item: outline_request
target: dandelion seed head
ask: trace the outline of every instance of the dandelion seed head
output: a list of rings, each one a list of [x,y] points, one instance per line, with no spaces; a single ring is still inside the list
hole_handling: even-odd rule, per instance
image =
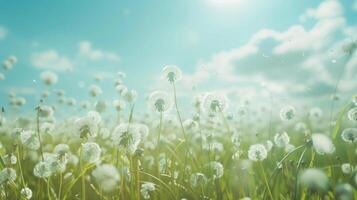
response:
[[[151,194],[154,190],[155,192],[155,184],[150,182],[146,182],[142,184],[141,187],[140,192],[144,199],[150,199],[150,192]]]
[[[274,137],[274,143],[275,143],[277,147],[284,147],[289,144],[290,140],[290,139],[287,133],[285,132],[281,132],[283,133],[277,133]]]
[[[350,163],[344,163],[341,165],[341,169],[344,174],[350,174],[352,171],[352,167]]]
[[[349,143],[353,143],[357,141],[357,128],[347,128],[342,131],[341,137],[345,142]]]
[[[53,108],[50,106],[44,105],[42,105],[38,107],[39,117],[45,118],[49,118],[53,116],[54,112]]]
[[[317,133],[313,134],[312,135],[312,140],[313,146],[315,150],[317,153],[322,155],[327,154],[332,154],[335,150],[335,149],[334,145],[329,137],[323,134]]]
[[[32,198],[32,194],[33,194],[31,189],[27,187],[23,188],[22,188],[20,192],[22,197],[28,200]]]
[[[357,107],[352,108],[350,111],[349,109],[348,115],[348,119],[352,121],[357,121]]]
[[[126,103],[124,101],[120,100],[114,100],[113,103],[114,108],[119,112],[125,109],[126,105]]]
[[[124,99],[129,103],[131,103],[135,101],[137,97],[138,94],[137,93],[135,90],[125,90],[127,91],[123,91],[121,94]]]
[[[35,176],[39,178],[46,178],[51,176],[52,174],[51,168],[49,164],[49,163],[42,161],[41,161],[37,163],[34,168],[33,171],[34,176]]]
[[[293,151],[295,148],[295,146],[291,144],[287,144],[284,149],[286,153],[287,152],[288,153]]]
[[[58,82],[58,78],[57,74],[53,73],[55,72],[49,71],[45,71],[40,74],[40,78],[43,82],[45,84],[51,86],[49,85],[53,85],[57,83]]]
[[[274,145],[272,141],[268,140],[267,140],[265,144],[265,147],[268,152],[272,149]]]
[[[213,179],[218,179],[222,177],[224,173],[224,166],[220,163],[216,161],[212,161],[210,164],[210,166],[213,171]]]
[[[181,80],[182,76],[182,72],[181,72],[180,68],[179,68],[175,65],[165,65],[162,71],[163,78],[170,82],[171,83],[177,82],[177,81]]]
[[[190,182],[193,187],[195,187],[204,186],[207,182],[207,177],[202,173],[195,173],[191,174],[190,178]]]
[[[228,107],[228,100],[225,95],[216,94],[214,93],[209,93],[205,95],[203,106],[203,110],[207,112],[208,113],[215,113],[224,112]]]
[[[287,121],[291,120],[295,117],[296,113],[295,115],[296,111],[295,108],[292,106],[289,105],[284,107],[280,110],[280,119],[283,121]]]
[[[99,86],[95,85],[91,85],[89,88],[89,92],[90,96],[95,97],[96,97],[102,94],[102,90]]]
[[[97,184],[102,188],[104,192],[110,192],[114,190],[118,184],[120,180],[120,176],[117,169],[112,165],[110,164],[103,164],[98,166],[93,170],[92,175]]]
[[[248,158],[253,161],[261,161],[267,158],[267,151],[263,144],[254,144],[249,147],[248,154]]]
[[[16,171],[14,169],[10,168],[6,167],[8,168],[3,168],[0,172],[0,185],[4,184],[3,183],[15,181],[17,176]]]
[[[138,127],[134,125],[126,124],[128,123],[124,123],[117,126],[112,133],[112,134],[111,138],[114,143],[120,147],[125,149],[128,153],[133,154],[137,148],[141,140],[142,136],[138,129]]]
[[[34,131],[30,130],[23,130],[20,134],[20,139],[22,144],[26,147],[33,150],[37,150],[40,146],[40,143]]]
[[[299,183],[304,186],[311,190],[315,191],[316,190],[323,190],[323,191],[327,190],[328,186],[328,178],[324,172],[318,169],[310,168],[305,170],[300,174],[299,179]]]
[[[100,160],[101,150],[100,146],[96,143],[92,142],[90,142],[82,144],[81,155],[81,159],[86,162],[89,163],[95,163],[99,161]]]
[[[17,57],[13,55],[9,56],[7,60],[12,64],[16,64],[18,61]]]
[[[51,170],[51,174],[61,173],[65,171],[67,162],[67,159],[65,155],[61,155],[49,153],[44,153],[44,161],[49,167],[50,172]]]
[[[321,118],[323,113],[321,109],[317,107],[315,107],[311,109],[309,113],[309,115],[310,119],[315,120],[319,119]]]
[[[100,100],[96,102],[95,105],[95,110],[100,113],[104,113],[106,110],[108,106],[107,102],[102,100]]]
[[[10,62],[12,61],[6,60],[4,61],[3,61],[2,65],[5,70],[7,70],[7,71],[12,69],[13,68],[13,64]]]
[[[9,166],[10,165],[15,165],[17,162],[17,157],[13,154],[7,154],[3,156],[2,159],[5,164],[5,165]]]
[[[149,106],[154,112],[158,113],[162,113],[169,112],[172,107],[172,101],[170,96],[168,93],[161,91],[156,91],[152,93],[151,93],[149,97]]]
[[[187,130],[189,132],[193,133],[199,130],[199,124],[195,121],[191,119],[186,119],[183,123],[183,125],[186,131]]]
[[[72,106],[76,105],[76,101],[77,102],[75,98],[67,98],[66,101],[67,105]]]
[[[354,196],[355,189],[348,183],[341,183],[337,185],[335,189],[335,197],[336,195],[337,199],[344,200],[352,200],[354,199],[353,194]]]

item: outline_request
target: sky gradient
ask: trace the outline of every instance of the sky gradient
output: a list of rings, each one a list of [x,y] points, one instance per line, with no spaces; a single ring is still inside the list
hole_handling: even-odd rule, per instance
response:
[[[176,64],[183,70],[184,78],[178,87],[180,97],[190,99],[199,92],[214,90],[227,94],[231,99],[254,98],[266,98],[269,92],[284,100],[297,97],[319,102],[328,99],[335,85],[341,70],[345,67],[339,87],[340,95],[347,96],[357,92],[357,60],[355,54],[349,58],[341,52],[342,46],[357,39],[357,3],[350,0],[338,0],[317,1],[303,0],[299,1],[273,0],[269,1],[249,0],[143,0],[73,1],[69,0],[57,1],[10,1],[0,0],[0,61],[4,61],[9,55],[16,55],[18,62],[11,71],[1,71],[5,76],[5,80],[0,80],[0,105],[7,105],[7,94],[12,91],[28,100],[27,108],[31,108],[38,99],[38,95],[47,88],[39,82],[39,75],[42,71],[49,70],[58,74],[59,82],[50,89],[64,88],[67,97],[74,97],[80,101],[89,97],[88,86],[94,83],[93,76],[100,75],[105,79],[99,83],[104,92],[101,98],[112,99],[117,98],[113,84],[117,71],[126,72],[127,76],[124,82],[130,88],[138,90],[141,103],[150,91],[158,89],[168,89],[168,84],[160,79],[161,70],[165,64]]]

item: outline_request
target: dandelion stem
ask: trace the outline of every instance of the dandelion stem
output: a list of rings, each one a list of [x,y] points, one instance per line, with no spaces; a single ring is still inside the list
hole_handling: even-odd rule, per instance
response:
[[[173,87],[174,97],[174,102],[177,113],[177,114],[180,124],[182,131],[185,141],[187,141],[186,135],[183,124],[180,112],[178,107],[177,98],[176,91],[175,82],[172,83]]]
[[[58,197],[59,195],[58,199],[61,200],[62,187],[63,181],[63,176],[62,172],[60,172],[59,177],[59,186]]]
[[[36,119],[37,131],[38,138],[40,145],[40,152],[42,160],[43,161],[44,161],[43,150],[42,142],[41,138],[40,127],[40,115],[39,111],[40,107],[38,107],[37,110],[37,115]]]
[[[160,113],[160,118],[159,127],[157,141],[157,145],[159,149],[160,142],[160,138],[162,129],[162,127],[163,114],[161,111]]]
[[[85,189],[86,191],[85,184],[85,178],[84,173],[81,177],[81,199],[84,200],[85,200],[85,191],[86,193]],[[80,154],[79,159],[80,159],[79,163],[79,167],[81,171],[83,167],[82,156],[82,144],[79,151]]]
[[[270,189],[269,183],[268,183],[264,168],[262,164],[263,163],[259,161],[259,164],[261,168],[263,175],[266,186],[269,193],[270,198],[273,200],[274,199],[272,193]]]
[[[298,188],[297,184],[298,186],[297,180],[298,180],[297,176],[298,176],[299,171],[302,161],[303,158],[307,150],[306,146],[303,151],[300,156],[300,157],[298,161],[297,168],[295,176],[295,183],[294,194],[294,198],[292,199],[297,199]]]
[[[20,146],[17,146],[17,150],[18,164],[20,172],[22,184],[24,188],[26,185],[23,174],[22,166],[21,162],[22,158],[20,155],[21,155],[20,152]]]

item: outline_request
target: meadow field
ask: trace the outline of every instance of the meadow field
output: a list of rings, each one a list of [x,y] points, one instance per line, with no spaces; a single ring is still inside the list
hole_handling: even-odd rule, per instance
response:
[[[0,177],[0,199],[7,199],[135,199],[308,199],[356,199],[357,176],[356,172],[357,110],[357,96],[350,97],[342,108],[336,108],[336,112],[318,107],[305,107],[299,108],[289,105],[278,108],[268,103],[266,107],[259,107],[248,101],[233,103],[223,94],[206,92],[194,98],[190,110],[180,109],[180,103],[175,90],[180,87],[181,71],[176,65],[166,65],[162,71],[163,82],[172,88],[167,91],[154,91],[146,99],[150,112],[140,115],[135,106],[137,93],[125,86],[125,73],[119,72],[113,83],[120,97],[109,105],[102,100],[93,105],[88,101],[77,104],[65,96],[65,91],[61,90],[52,91],[50,86],[57,82],[57,75],[52,72],[41,73],[41,79],[48,87],[29,117],[22,117],[20,111],[26,100],[13,94],[8,95],[9,106],[3,106],[0,121],[1,154]],[[69,116],[56,120],[56,112],[69,105],[85,114],[78,116]],[[96,97],[102,93],[102,89],[97,85],[93,84],[88,91],[91,96]],[[56,96],[57,102],[46,102],[49,94]],[[106,110],[113,110],[116,114],[108,116]],[[16,57],[10,57],[9,62],[16,64]],[[338,100],[337,96],[332,96],[331,105]],[[190,113],[190,118],[182,117],[182,113]]]

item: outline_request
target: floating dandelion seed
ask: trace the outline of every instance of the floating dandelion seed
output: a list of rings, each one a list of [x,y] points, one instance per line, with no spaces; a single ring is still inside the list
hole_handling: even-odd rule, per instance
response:
[[[253,144],[255,145],[251,145],[248,151],[248,158],[253,161],[261,161],[267,158],[267,151],[264,145],[260,144]]]
[[[268,152],[272,149],[274,145],[272,141],[268,140],[267,141],[265,144],[266,149]]]
[[[182,76],[182,72],[181,72],[180,68],[179,68],[175,65],[165,65],[162,71],[163,78],[170,82],[171,83],[177,82],[177,81],[181,80]]]
[[[127,91],[123,91],[121,94],[124,99],[129,103],[133,103],[136,99],[138,94],[137,93],[135,90],[125,90]]]
[[[67,98],[66,101],[67,105],[72,106],[74,106],[76,103],[77,102],[75,98]]]
[[[170,110],[172,107],[172,101],[170,96],[168,93],[161,91],[156,91],[152,93],[151,93],[149,97],[149,106],[154,112],[159,113],[164,113],[170,111]]]
[[[122,72],[118,71],[120,72],[117,72],[118,78],[122,79],[126,78],[126,73]]]
[[[122,85],[118,85],[117,87],[116,85],[116,89],[118,93],[122,96],[124,95],[122,94],[128,91],[128,88],[126,86]]]
[[[352,121],[357,121],[357,107],[354,107],[356,108],[351,108],[353,109],[349,110],[348,115],[348,119]]]
[[[96,143],[92,142],[90,142],[82,144],[81,151],[81,159],[86,162],[89,163],[95,163],[99,161],[100,160],[101,150],[100,146]]]
[[[154,190],[155,192],[155,184],[150,182],[146,182],[142,184],[141,187],[140,192],[144,199],[150,199],[150,192],[151,194]]]
[[[99,86],[95,85],[91,85],[89,88],[89,94],[93,97],[94,97],[98,96],[102,94],[102,90]]]
[[[290,139],[287,133],[285,132],[281,132],[283,133],[277,133],[274,137],[274,143],[275,143],[277,147],[284,147],[288,145],[290,140]]]
[[[324,191],[328,189],[328,178],[324,172],[318,169],[311,168],[305,170],[300,174],[299,179],[300,184],[304,186],[313,191],[320,190]]]
[[[357,128],[347,128],[342,131],[341,137],[344,141],[349,143],[353,143],[357,141]]]
[[[52,85],[57,83],[58,79],[57,75],[54,72],[50,71],[45,71],[41,73],[40,76],[41,80],[45,83],[44,84],[48,85]]]
[[[4,60],[6,61],[3,61],[2,65],[5,70],[11,70],[13,68],[13,64],[8,60]]]
[[[104,192],[109,192],[113,191],[118,184],[120,180],[120,178],[119,174],[117,170],[113,165],[107,164],[103,164],[98,166],[93,170],[92,175],[94,178],[94,179],[96,182]]]
[[[10,56],[9,56],[7,60],[12,64],[16,64],[18,61],[17,57],[12,55]]]
[[[108,105],[106,101],[100,100],[101,101],[97,101],[95,104],[95,107],[96,111],[100,113],[104,113],[107,108],[107,104]]]
[[[322,110],[320,108],[316,107],[315,107],[311,109],[309,115],[310,119],[314,120],[319,119],[322,117]]]
[[[313,146],[315,150],[317,153],[322,155],[327,154],[332,154],[335,150],[335,149],[334,145],[329,137],[323,134],[317,133],[313,134],[312,135],[312,140]]]
[[[22,188],[20,192],[23,198],[27,199],[28,200],[32,198],[32,190],[30,188],[26,187],[24,188]]]
[[[125,109],[126,105],[126,103],[124,101],[120,100],[114,100],[113,103],[113,105],[118,112],[119,112]]]
[[[213,93],[209,93],[205,95],[205,96],[203,104],[203,110],[204,110],[209,113],[217,113],[225,111],[228,107],[228,100],[225,95],[221,95]]]
[[[280,119],[283,121],[287,121],[292,120],[295,116],[295,112],[296,114],[295,108],[292,106],[289,105],[284,107],[280,110]]]

